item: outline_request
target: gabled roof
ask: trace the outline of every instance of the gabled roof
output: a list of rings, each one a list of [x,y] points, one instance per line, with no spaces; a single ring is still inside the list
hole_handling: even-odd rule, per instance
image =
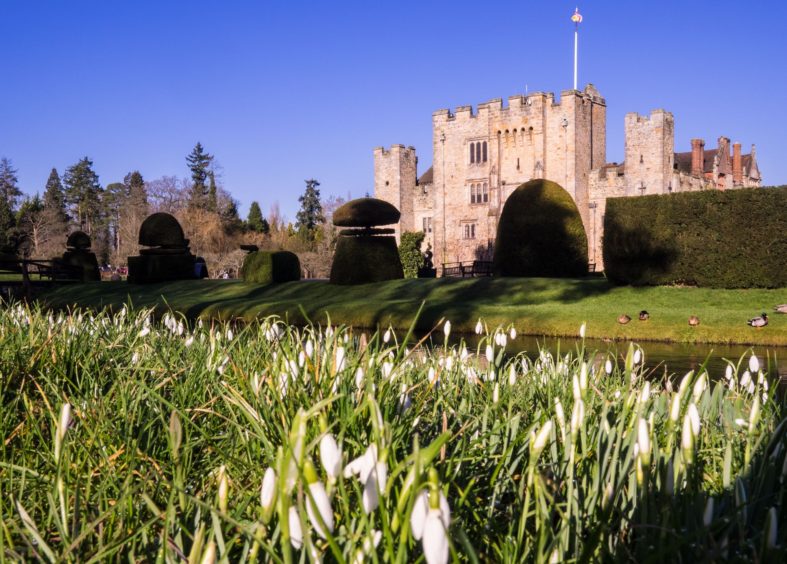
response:
[[[417,185],[424,185],[433,183],[433,167],[431,167],[425,171],[417,181]]]

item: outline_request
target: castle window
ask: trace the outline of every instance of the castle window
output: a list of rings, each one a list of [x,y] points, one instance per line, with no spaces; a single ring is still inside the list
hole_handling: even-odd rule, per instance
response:
[[[430,217],[424,217],[422,221],[423,223],[423,232],[426,233],[432,233],[432,218]]]
[[[470,163],[473,164],[475,163],[475,150],[474,143],[471,143],[470,146]]]
[[[464,223],[462,226],[462,231],[463,239],[475,239],[476,231],[476,223]]]
[[[484,183],[483,184],[483,191],[482,193],[483,203],[487,203],[489,200],[488,187],[486,182]]]
[[[482,162],[481,157],[481,144],[482,143],[478,142],[475,144],[476,150],[476,162],[478,163]]]
[[[482,145],[483,152],[482,157],[482,162],[487,162],[487,143],[485,140]]]

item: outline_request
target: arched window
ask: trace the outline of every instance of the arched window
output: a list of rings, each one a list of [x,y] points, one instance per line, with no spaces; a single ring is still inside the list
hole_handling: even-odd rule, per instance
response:
[[[481,144],[482,143],[478,142],[474,145],[476,145],[476,162],[480,163],[481,161]]]
[[[474,145],[472,142],[470,145],[470,162],[471,164],[475,163],[475,156]]]
[[[489,200],[488,187],[486,182],[484,182],[483,185],[482,201],[486,204]]]
[[[482,158],[483,156],[483,162],[487,162],[487,143],[485,140],[483,143],[483,153]]]

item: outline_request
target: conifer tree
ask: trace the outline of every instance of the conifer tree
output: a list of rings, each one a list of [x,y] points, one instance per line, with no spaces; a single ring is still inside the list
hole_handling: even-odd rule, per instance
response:
[[[247,227],[250,231],[258,233],[268,234],[270,230],[270,227],[266,219],[263,217],[259,203],[257,201],[253,201],[250,206],[246,224]]]
[[[45,188],[43,200],[43,204],[44,210],[48,212],[53,220],[57,220],[65,224],[68,220],[66,209],[64,191],[61,180],[56,168],[52,168],[48,179]]]
[[[93,162],[87,157],[85,157],[66,170],[63,178],[65,186],[66,202],[72,207],[73,215],[79,228],[90,234],[101,218],[101,205],[102,189],[97,176],[93,169]]]
[[[300,210],[296,213],[296,228],[301,236],[308,241],[314,241],[317,226],[325,222],[321,203],[320,201],[319,182],[314,179],[306,180],[306,188],[304,193],[299,199],[301,206]]]
[[[0,198],[4,199],[9,209],[13,214],[18,198],[23,194],[18,186],[18,180],[16,176],[17,171],[13,168],[9,159],[5,157],[0,159]]]
[[[214,157],[206,152],[199,141],[186,159],[192,175],[192,181],[191,192],[189,196],[189,207],[201,209],[205,209],[206,205],[207,191],[206,181],[208,176],[208,169]]]
[[[127,188],[128,206],[133,209],[135,213],[142,215],[147,215],[148,207],[148,201],[146,188],[144,179],[139,171],[133,171],[126,175],[124,179],[124,183]]]
[[[215,179],[215,175],[213,171],[208,172],[209,182],[209,186],[207,196],[207,202],[206,207],[207,211],[215,213],[218,211],[218,200],[217,187]]]

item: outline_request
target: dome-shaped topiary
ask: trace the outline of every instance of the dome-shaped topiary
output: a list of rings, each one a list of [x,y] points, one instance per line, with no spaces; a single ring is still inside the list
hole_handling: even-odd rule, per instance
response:
[[[369,227],[394,224],[398,223],[401,215],[398,209],[387,201],[374,198],[361,198],[349,201],[335,210],[333,216],[333,224],[337,226],[346,227]]]
[[[548,180],[536,179],[519,186],[506,201],[499,221],[494,251],[493,268],[495,276],[512,276],[575,277],[587,274],[588,263],[587,236],[577,207],[570,195],[556,183]]]
[[[145,219],[140,227],[139,236],[139,244],[144,246],[153,247],[188,247],[188,240],[185,238],[183,230],[176,218],[170,214],[162,212],[151,214]]]
[[[300,263],[296,254],[288,251],[269,252],[263,251],[255,251],[247,254],[240,271],[241,277],[244,281],[263,284],[272,283],[279,283],[300,280],[301,272]]]
[[[89,249],[91,246],[91,239],[89,235],[82,231],[75,231],[69,235],[67,239],[66,246],[68,249],[85,250]]]
[[[395,238],[391,236],[340,236],[337,240],[337,244],[330,275],[330,283],[348,285],[369,283],[404,278],[403,270],[396,244]]]

